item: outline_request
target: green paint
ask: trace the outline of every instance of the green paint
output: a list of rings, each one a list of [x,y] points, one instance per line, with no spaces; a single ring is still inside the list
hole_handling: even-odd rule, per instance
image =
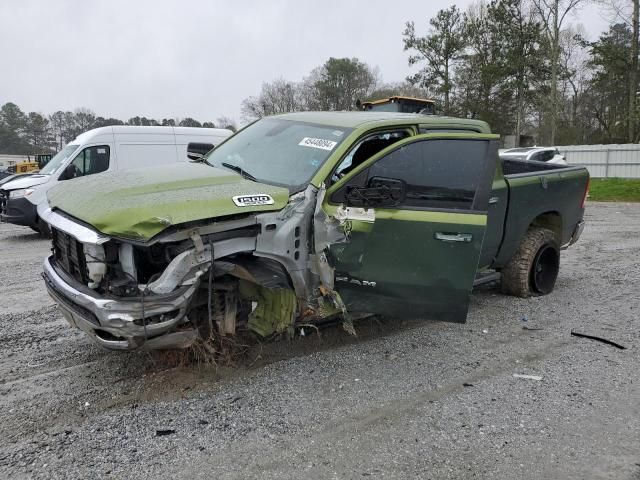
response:
[[[277,333],[281,333],[287,330],[294,322],[297,311],[297,299],[294,292],[290,289],[268,288],[249,282],[245,280],[241,280],[239,286],[239,293],[242,298],[257,303],[256,308],[250,313],[248,324],[249,328],[256,333],[264,337]]]
[[[286,189],[245,180],[234,172],[215,168],[202,164],[185,163],[168,166],[95,175],[76,179],[68,186],[63,182],[48,193],[50,206],[58,209],[92,226],[103,234],[145,242],[170,226],[195,221],[259,211],[280,210],[287,204],[289,195]],[[269,194],[276,200],[273,205],[242,207],[236,206],[232,199],[233,195]]]
[[[464,321],[471,289],[479,257],[485,229],[484,224],[463,224],[457,220],[458,214],[452,214],[445,222],[429,221],[398,221],[393,215],[386,218],[379,217],[376,211],[376,222],[365,232],[353,228],[349,243],[335,244],[330,247],[330,254],[338,277],[348,276],[359,281],[370,282],[362,285],[352,282],[336,281],[336,288],[350,311],[361,311],[385,314],[398,317],[407,316],[456,321]],[[435,238],[436,232],[471,234],[472,242],[443,242]],[[396,214],[415,214],[411,211],[397,211]]]

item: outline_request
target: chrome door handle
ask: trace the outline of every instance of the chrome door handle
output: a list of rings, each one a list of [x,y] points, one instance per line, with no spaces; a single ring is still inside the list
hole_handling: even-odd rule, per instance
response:
[[[436,232],[433,237],[437,240],[447,242],[463,242],[467,243],[471,242],[473,237],[472,234],[460,233],[452,233]]]
[[[499,202],[499,197],[495,196],[494,197],[490,197],[489,202],[489,204],[495,204]]]

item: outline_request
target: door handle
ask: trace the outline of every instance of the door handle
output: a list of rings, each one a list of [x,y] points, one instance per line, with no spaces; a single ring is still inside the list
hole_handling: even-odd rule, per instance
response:
[[[489,198],[489,204],[497,204],[499,201],[499,197],[495,196]]]
[[[471,242],[473,237],[472,234],[462,233],[454,233],[436,232],[433,237],[437,240],[447,242],[462,242],[467,243]]]

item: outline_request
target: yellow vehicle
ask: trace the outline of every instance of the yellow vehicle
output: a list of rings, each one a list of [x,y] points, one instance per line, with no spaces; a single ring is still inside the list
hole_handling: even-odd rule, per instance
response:
[[[13,164],[8,166],[7,171],[14,174],[29,173],[39,170],[45,166],[52,157],[52,154],[46,153],[48,154],[37,154],[33,155],[33,161],[31,158],[32,156],[29,156],[27,161],[22,162]]]
[[[11,173],[17,174],[33,172],[40,169],[38,162],[25,161],[27,162],[22,162],[11,165],[6,169]]]
[[[426,114],[431,115],[435,114],[435,101],[430,99],[424,99],[401,96],[393,96],[386,98],[373,101],[363,102],[360,106],[362,110],[366,111],[370,110],[377,111]]]

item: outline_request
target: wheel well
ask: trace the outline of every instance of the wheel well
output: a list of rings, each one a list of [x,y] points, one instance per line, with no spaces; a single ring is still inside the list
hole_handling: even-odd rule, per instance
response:
[[[562,219],[561,215],[557,212],[547,212],[540,215],[534,219],[530,225],[530,227],[539,227],[548,229],[554,232],[557,242],[560,243],[562,242]]]

